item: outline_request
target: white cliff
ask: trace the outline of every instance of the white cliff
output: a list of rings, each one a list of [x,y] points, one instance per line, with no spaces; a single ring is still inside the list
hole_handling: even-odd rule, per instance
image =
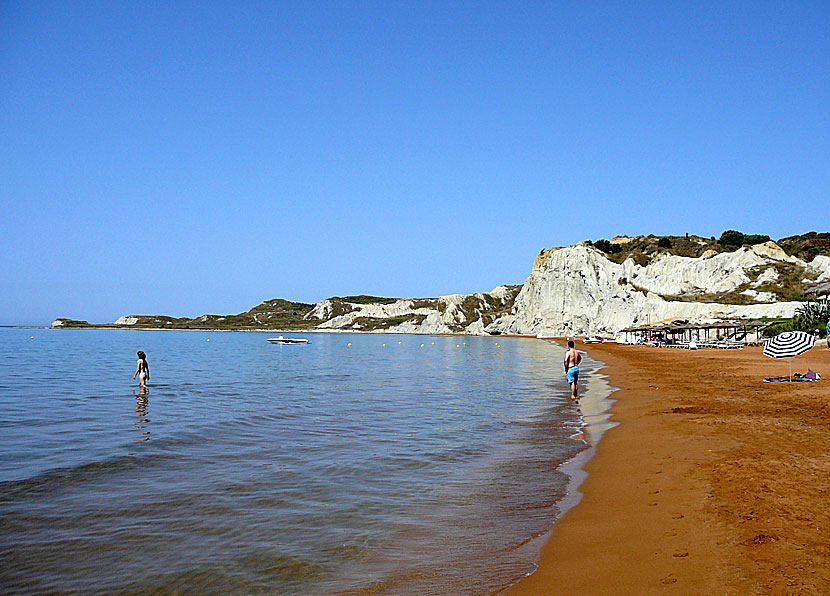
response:
[[[524,285],[500,286],[487,293],[452,294],[435,298],[374,298],[366,296],[327,299],[312,305],[276,299],[267,301],[245,313],[226,316],[206,315],[190,320],[167,317],[127,316],[117,319],[115,326],[179,327],[220,325],[225,326],[274,328],[284,322],[294,326],[301,317],[303,329],[413,333],[520,334],[546,337],[588,334],[615,335],[624,328],[674,319],[686,319],[697,322],[725,319],[756,319],[764,317],[792,317],[802,302],[781,302],[779,297],[813,292],[830,281],[830,256],[817,255],[808,263],[788,254],[773,241],[728,252],[705,251],[700,257],[682,257],[664,251],[642,265],[630,258],[618,264],[591,245],[580,243],[569,247],[541,250]],[[52,326],[63,327],[78,323],[59,318]],[[617,237],[614,244],[626,244],[639,239]],[[637,253],[642,263],[647,253]]]
[[[750,287],[755,288],[759,287],[767,283],[775,283],[780,277],[776,269],[769,267],[762,272],[754,282],[750,283]]]
[[[398,299],[390,303],[354,303],[339,299],[328,299],[318,302],[304,318],[322,320],[317,329],[369,330],[379,332],[412,333],[445,333],[462,332],[475,335],[486,335],[483,319],[508,309],[519,290],[519,286],[500,286],[488,293],[476,293],[468,295],[453,294],[430,299]]]
[[[629,269],[631,276],[630,281],[636,286],[645,290],[665,295],[678,295],[694,293],[727,293],[735,290],[740,286],[751,281],[747,273],[751,269],[765,264],[766,260],[760,255],[747,248],[743,248],[733,253],[720,253],[707,258],[697,258],[667,255],[644,267],[636,266],[632,260]]]
[[[570,247],[543,251],[537,258],[533,269],[516,299],[511,314],[502,317],[485,329],[490,332],[543,336],[556,336],[582,334],[614,334],[626,327],[674,318],[683,318],[698,321],[717,319],[753,319],[763,317],[791,317],[800,303],[795,302],[737,305],[706,302],[682,301],[691,294],[716,294],[732,292],[751,282],[752,276],[776,263],[787,263],[800,266],[822,276],[830,276],[830,264],[816,258],[810,265],[788,255],[773,243],[741,248],[737,251],[698,258],[665,256],[645,266],[637,265],[630,259],[621,264],[614,263],[594,248],[581,243]],[[778,274],[766,273],[765,281],[776,279]],[[755,296],[768,300],[772,294],[760,293]]]
[[[825,282],[830,281],[830,256],[821,255],[817,255],[811,262],[808,269],[818,275],[817,280],[819,282]]]

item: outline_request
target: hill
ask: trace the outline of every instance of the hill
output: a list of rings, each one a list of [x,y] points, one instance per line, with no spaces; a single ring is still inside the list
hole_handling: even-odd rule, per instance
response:
[[[809,295],[820,294],[830,279],[830,233],[809,233],[772,242],[769,237],[726,230],[719,238],[692,236],[635,236],[582,242],[569,247],[541,250],[524,285],[502,285],[487,293],[455,294],[433,298],[396,298],[360,295],[329,298],[313,304],[277,299],[268,300],[243,313],[231,315],[203,315],[192,319],[153,315],[126,315],[110,325],[90,325],[85,321],[57,319],[52,327],[96,327],[227,330],[337,330],[412,333],[515,334],[552,336],[591,333],[613,334],[628,326],[672,318],[699,320],[791,317]]]

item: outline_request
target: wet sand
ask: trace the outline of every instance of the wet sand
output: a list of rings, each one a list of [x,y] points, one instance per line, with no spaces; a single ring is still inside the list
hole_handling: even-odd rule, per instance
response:
[[[606,433],[586,469],[588,476],[580,488],[584,499],[561,519],[547,537],[538,570],[505,593],[511,596],[637,594],[830,595],[830,353],[823,342],[793,362],[793,372],[817,371],[825,377],[817,383],[762,383],[763,376],[787,375],[787,361],[764,358],[759,347],[740,350],[681,350],[607,344],[577,347],[609,365],[603,372],[619,391],[614,394],[613,419],[621,424]]]

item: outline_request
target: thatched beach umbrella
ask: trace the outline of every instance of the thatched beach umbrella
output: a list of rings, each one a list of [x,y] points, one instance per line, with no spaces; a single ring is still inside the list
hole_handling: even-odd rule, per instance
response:
[[[763,354],[769,357],[778,359],[785,358],[789,359],[790,379],[792,379],[792,358],[802,354],[811,349],[815,343],[815,336],[811,334],[801,331],[789,331],[780,334],[768,340],[764,343]]]

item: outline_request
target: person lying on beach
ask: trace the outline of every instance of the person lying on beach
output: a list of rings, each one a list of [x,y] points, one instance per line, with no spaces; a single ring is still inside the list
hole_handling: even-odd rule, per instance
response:
[[[133,377],[134,380],[138,376],[141,388],[146,387],[146,382],[150,379],[149,367],[146,358],[146,354],[142,351],[138,351],[137,354],[138,358],[136,370]]]
[[[565,355],[564,364],[567,380],[571,387],[571,394],[570,399],[575,402],[578,398],[578,389],[577,385],[578,381],[579,369],[578,365],[581,361],[581,355],[575,348],[574,341],[568,341],[568,350]]]

